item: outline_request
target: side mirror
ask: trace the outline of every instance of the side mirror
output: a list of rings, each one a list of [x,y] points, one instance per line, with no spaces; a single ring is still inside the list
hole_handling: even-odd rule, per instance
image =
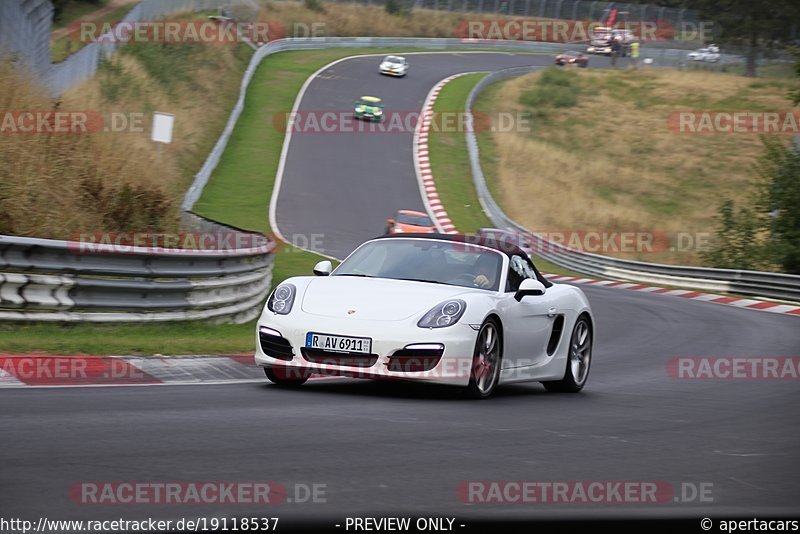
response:
[[[393,219],[387,219],[387,225],[395,225],[396,221]]]
[[[546,288],[540,281],[528,278],[522,281],[519,288],[515,294],[514,298],[519,302],[526,296],[540,296],[545,294]]]
[[[328,260],[324,260],[319,262],[314,266],[313,271],[316,276],[327,276],[331,273],[332,269],[332,262]]]

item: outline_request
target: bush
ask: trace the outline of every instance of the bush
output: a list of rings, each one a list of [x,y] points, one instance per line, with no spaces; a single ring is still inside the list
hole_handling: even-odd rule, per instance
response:
[[[320,0],[304,0],[304,4],[307,9],[316,12],[320,13],[324,13],[325,9]]]
[[[760,159],[756,168],[760,181],[757,194],[750,206],[737,209],[732,201],[726,199],[718,209],[719,226],[716,232],[716,243],[703,257],[713,267],[737,269],[768,269],[778,267],[783,273],[800,274],[800,152],[784,145],[780,140],[764,137],[765,153]]]
[[[388,0],[385,6],[385,11],[391,15],[408,15],[410,12],[410,10],[404,7],[400,0]]]

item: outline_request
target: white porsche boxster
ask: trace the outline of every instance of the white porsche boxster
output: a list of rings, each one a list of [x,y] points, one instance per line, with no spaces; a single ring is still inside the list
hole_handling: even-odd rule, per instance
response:
[[[316,276],[290,277],[272,291],[257,324],[255,361],[264,369],[270,382],[292,387],[303,383],[313,374],[419,381],[460,386],[473,398],[489,397],[498,384],[539,380],[550,391],[579,392],[586,383],[590,367],[594,335],[594,322],[589,302],[579,287],[551,283],[538,272],[526,253],[511,243],[474,236],[431,234],[397,234],[373,239],[359,246],[333,271],[331,261],[320,261],[313,270]]]

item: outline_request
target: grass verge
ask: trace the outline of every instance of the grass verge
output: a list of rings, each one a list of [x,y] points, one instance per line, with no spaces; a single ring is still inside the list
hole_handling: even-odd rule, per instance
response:
[[[449,129],[443,127],[441,132],[432,128],[429,137],[429,156],[438,194],[453,223],[460,232],[467,233],[474,232],[480,228],[494,226],[481,207],[473,183],[464,133],[461,128]],[[443,117],[453,113],[462,113],[471,90],[486,74],[476,73],[459,77],[446,84],[434,103],[435,116]],[[496,151],[491,135],[491,128],[485,128],[476,132],[480,149],[481,166],[487,179],[490,191],[495,196]],[[494,84],[478,97],[473,110],[476,117],[490,117],[487,113],[498,85]],[[580,276],[541,258],[536,258],[535,262],[538,268],[548,273],[576,276]],[[484,121],[476,119],[475,124],[489,124]]]
[[[697,129],[701,117],[712,118],[715,112],[772,112],[792,109],[787,96],[792,80],[777,78],[752,79],[714,72],[661,69],[619,70],[596,69],[548,70],[500,83],[487,109],[489,113],[506,112],[529,114],[533,129],[494,132],[497,199],[509,215],[525,226],[577,238],[588,251],[646,262],[701,265],[703,245],[711,239],[717,226],[717,209],[723,197],[743,202],[755,193],[753,166],[763,150],[759,136],[751,133],[693,132],[690,127],[681,132],[676,118],[682,113],[696,118],[691,125]],[[581,237],[595,232],[610,236],[634,233],[652,236],[659,243],[650,247],[593,246]]]
[[[84,354],[91,355],[140,355],[223,354],[250,353],[255,349],[253,323],[237,325],[213,325],[189,321],[164,324],[132,325],[96,325],[84,323],[71,326],[41,324],[19,325],[0,324],[0,336],[3,340],[0,349],[4,354],[25,354],[33,352],[43,352],[62,355]]]

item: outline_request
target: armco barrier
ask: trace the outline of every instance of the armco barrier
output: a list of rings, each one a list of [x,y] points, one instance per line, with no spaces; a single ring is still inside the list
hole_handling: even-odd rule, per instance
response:
[[[257,316],[271,285],[274,242],[258,237],[265,244],[252,248],[217,250],[174,250],[139,247],[111,247],[104,251],[90,250],[82,243],[34,238],[0,236],[0,320],[70,322],[153,322],[203,319],[230,322],[245,322]]]
[[[555,264],[576,272],[602,278],[673,286],[710,291],[741,294],[793,301],[800,301],[800,276],[777,273],[658,264],[619,259],[575,250],[547,240],[523,227],[505,214],[489,192],[480,164],[479,148],[474,132],[468,131],[466,135],[473,180],[482,208],[496,227],[520,232],[532,240],[535,254]],[[470,115],[473,104],[478,95],[491,84],[504,79],[524,75],[537,70],[540,66],[508,69],[487,75],[476,84],[467,98],[466,111]]]

